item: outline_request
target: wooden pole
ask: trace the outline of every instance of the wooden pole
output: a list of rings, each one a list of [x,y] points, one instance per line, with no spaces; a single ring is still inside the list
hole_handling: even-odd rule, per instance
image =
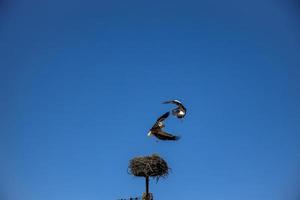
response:
[[[149,197],[149,176],[146,176],[146,196]]]
[[[149,193],[149,176],[147,176],[146,178],[145,176],[146,184],[146,192],[143,193],[142,200],[153,200],[153,198],[152,193]]]

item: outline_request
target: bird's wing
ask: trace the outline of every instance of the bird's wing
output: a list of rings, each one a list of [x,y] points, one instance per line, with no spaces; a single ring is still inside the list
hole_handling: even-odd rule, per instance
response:
[[[164,120],[169,116],[170,112],[167,112],[165,113],[157,119],[155,123],[152,127],[151,130],[156,129],[160,129],[161,127],[159,124],[159,122],[163,123]]]
[[[157,131],[156,135],[159,139],[164,140],[177,140],[181,138],[178,136],[173,135],[168,133],[161,130],[159,131]]]
[[[167,112],[165,113],[161,116],[158,118],[156,122],[158,123],[159,122],[163,122],[167,117],[168,119],[168,115],[169,117],[170,112]]]
[[[181,104],[179,107],[186,112],[187,111],[186,107],[185,107]]]
[[[181,102],[178,100],[169,100],[171,101],[166,101],[162,103],[165,104],[170,104],[168,103],[176,104],[178,106],[183,106]]]

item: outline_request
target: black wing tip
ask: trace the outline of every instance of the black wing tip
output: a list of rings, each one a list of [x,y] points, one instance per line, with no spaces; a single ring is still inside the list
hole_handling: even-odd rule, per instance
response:
[[[181,139],[181,136],[175,136],[175,139],[176,141]]]
[[[162,115],[162,117],[166,118],[170,115],[170,111],[167,112]]]
[[[177,99],[172,99],[174,100],[170,100],[162,102],[162,104],[170,104],[170,103],[178,105],[183,105],[182,101],[181,101]]]
[[[181,139],[181,136],[174,136],[174,140],[177,141]]]
[[[157,120],[157,123],[159,121],[163,121],[167,118],[169,117],[170,113],[170,111],[167,112],[160,116]]]

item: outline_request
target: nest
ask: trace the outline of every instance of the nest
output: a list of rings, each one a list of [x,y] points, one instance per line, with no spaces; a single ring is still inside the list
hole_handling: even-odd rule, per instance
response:
[[[130,160],[129,169],[129,173],[135,176],[140,177],[152,177],[157,179],[157,180],[162,177],[166,177],[168,174],[169,168],[167,164],[159,155],[155,154],[151,156],[137,157]]]

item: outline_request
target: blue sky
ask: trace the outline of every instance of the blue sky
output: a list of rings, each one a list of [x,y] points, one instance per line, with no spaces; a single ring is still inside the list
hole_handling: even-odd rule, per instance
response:
[[[26,0],[9,1],[1,3],[0,50],[0,163],[0,198],[4,200],[104,200],[141,195],[144,190],[144,180],[130,176],[127,172],[128,161],[133,157],[158,153],[166,160],[172,169],[169,177],[158,182],[152,181],[150,187],[155,199],[256,200],[296,200],[299,195],[300,179],[300,104],[300,45],[299,4],[295,1],[236,1],[128,1],[58,0],[48,1]],[[156,142],[145,135],[158,116],[173,107],[160,102],[174,98],[182,100],[189,111],[182,123],[174,118],[167,119],[166,128],[169,132],[183,136],[179,142]]]

